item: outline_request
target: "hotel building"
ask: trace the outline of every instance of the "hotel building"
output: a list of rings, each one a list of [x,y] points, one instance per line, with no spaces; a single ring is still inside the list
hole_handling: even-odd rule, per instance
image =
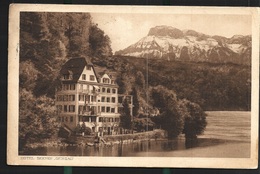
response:
[[[65,63],[61,70],[61,88],[56,91],[56,105],[58,117],[63,126],[72,131],[76,128],[78,124],[84,124],[91,129],[92,132],[101,132],[108,135],[117,134],[119,133],[120,111],[122,108],[122,103],[125,99],[128,101],[131,114],[132,116],[133,103],[132,95],[126,95],[118,94],[118,86],[115,80],[115,75],[97,67],[95,69],[93,65],[87,58],[79,57],[81,58],[72,58]]]

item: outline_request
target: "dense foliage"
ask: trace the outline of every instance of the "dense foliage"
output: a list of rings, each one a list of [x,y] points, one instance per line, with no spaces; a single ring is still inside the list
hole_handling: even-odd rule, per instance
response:
[[[180,107],[180,105],[176,95],[173,91],[168,90],[162,86],[159,86],[152,88],[150,92],[151,98],[155,107],[159,108],[160,112],[161,122],[161,127],[167,131],[168,133],[168,137],[173,138],[177,137],[181,132],[182,132],[184,123],[183,117],[186,113],[187,115],[185,108]]]
[[[31,92],[29,92],[25,89],[20,89],[19,110],[19,136],[20,140],[19,142],[20,146],[22,146],[26,144],[31,142],[40,141],[46,138],[50,138],[52,136],[56,134],[59,127],[55,113],[55,109],[53,100],[45,96],[43,96],[36,98],[33,96]]]
[[[133,125],[134,129],[138,132],[149,131],[153,130],[155,126],[155,123],[150,119],[152,118],[146,117],[142,118],[134,118],[133,121]]]
[[[20,48],[19,87],[20,100],[19,117],[19,132],[20,144],[23,145],[27,142],[34,141],[39,141],[45,138],[49,138],[57,133],[58,125],[55,119],[55,112],[54,104],[55,90],[59,85],[59,72],[63,64],[71,57],[84,56],[93,56],[101,62],[106,56],[110,56],[112,52],[110,45],[110,41],[109,37],[105,35],[103,31],[98,28],[96,24],[92,23],[90,14],[86,13],[60,13],[26,12],[20,12]],[[89,133],[89,130],[84,131]]]
[[[185,99],[198,104],[205,110],[251,110],[251,67],[246,65],[228,64],[198,63],[175,61],[148,60],[131,57],[121,57],[117,56],[117,63],[123,62],[121,59],[124,59],[124,71],[128,76],[130,80],[125,80],[123,77],[122,83],[126,86],[133,86],[138,90],[140,105],[141,110],[147,102],[142,102],[147,99],[146,97],[146,92],[149,86],[150,87],[161,85],[169,89],[174,90],[180,99]],[[125,91],[130,93],[132,90],[126,89]],[[139,78],[141,73],[145,78]],[[137,82],[143,79],[141,85]],[[119,74],[119,76],[124,76],[124,74]]]
[[[195,138],[199,135],[202,134],[206,126],[206,115],[199,105],[191,102],[185,99],[184,100],[178,99],[174,91],[172,91],[160,85],[152,88],[151,89],[150,93],[153,106],[157,107],[160,111],[160,115],[152,119],[157,124],[163,129],[167,131],[169,138],[176,138],[179,134],[184,133],[186,138]]]
[[[132,114],[131,116],[129,105],[127,100],[125,99],[124,99],[122,104],[123,106],[122,112],[120,114],[120,127],[122,127],[124,129],[128,129],[128,130],[132,129]]]
[[[185,114],[183,120],[184,118],[184,125],[183,132],[185,135],[186,139],[193,139],[197,137],[197,135],[198,135],[202,134],[207,124],[206,119],[206,115],[205,113],[199,105],[195,103],[193,103],[185,99],[183,100],[182,100],[180,104],[183,108],[187,109],[188,114]]]

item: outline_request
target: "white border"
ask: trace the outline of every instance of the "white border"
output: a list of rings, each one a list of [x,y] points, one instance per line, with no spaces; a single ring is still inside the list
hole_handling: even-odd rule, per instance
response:
[[[17,4],[12,4],[10,7],[9,21],[8,70],[8,129],[7,152],[7,163],[11,165],[24,165],[75,166],[81,166],[132,167],[171,167],[204,168],[257,168],[258,162],[258,117],[259,109],[258,109],[259,93],[259,16],[257,8],[252,8],[208,7],[166,7],[144,6],[101,6],[69,5],[61,5]],[[107,13],[150,13],[173,14],[237,14],[252,15],[252,86],[251,133],[251,158],[221,158],[169,157],[73,157],[73,160],[21,160],[21,156],[18,155],[18,134],[19,82],[19,17],[20,11],[65,12],[84,12]]]

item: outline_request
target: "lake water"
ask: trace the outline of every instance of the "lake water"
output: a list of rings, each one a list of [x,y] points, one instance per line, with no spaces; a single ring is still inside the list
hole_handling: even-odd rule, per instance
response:
[[[38,148],[25,153],[33,155],[64,156],[151,156],[161,156],[184,157],[219,157],[246,158],[250,157],[250,117],[250,112],[240,112],[234,111],[230,112],[222,111],[213,112],[207,112],[208,115],[207,120],[208,124],[204,134],[199,136],[198,140],[194,142],[187,142],[182,138],[175,140],[168,141],[166,140],[148,141],[136,142],[125,144],[114,144],[113,146],[89,147],[74,146],[60,147],[47,147]]]

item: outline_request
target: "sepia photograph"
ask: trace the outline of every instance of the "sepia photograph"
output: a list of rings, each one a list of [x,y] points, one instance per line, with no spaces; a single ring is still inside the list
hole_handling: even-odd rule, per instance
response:
[[[237,168],[256,168],[258,161],[258,122],[259,46],[259,15],[256,8],[198,8],[181,7],[101,6],[23,5],[15,4],[10,7],[9,38],[8,110],[8,163],[14,165],[50,165],[93,166],[192,167]]]

